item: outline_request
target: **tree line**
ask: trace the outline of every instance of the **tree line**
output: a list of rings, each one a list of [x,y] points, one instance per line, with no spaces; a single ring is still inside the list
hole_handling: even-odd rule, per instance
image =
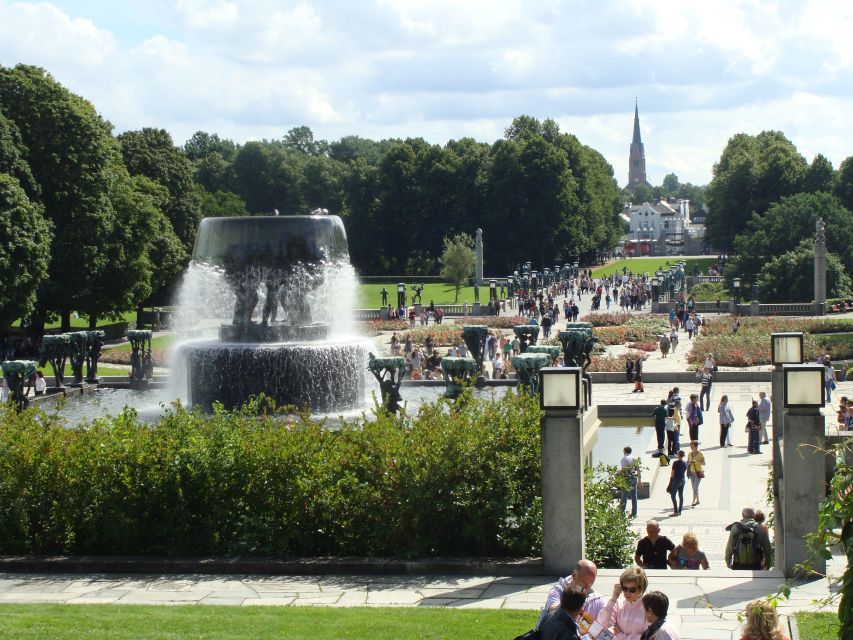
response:
[[[732,255],[725,273],[730,284],[734,277],[740,277],[746,287],[759,286],[759,300],[770,302],[807,301],[813,298],[813,246],[817,218],[823,218],[826,225],[827,267],[827,292],[829,297],[845,298],[851,296],[851,274],[853,267],[853,155],[844,160],[836,171],[827,158],[819,154],[809,163],[781,131],[765,131],[755,135],[739,133],[729,140],[713,170],[713,178],[707,188],[708,205],[707,238],[712,247]]]
[[[86,99],[69,91],[38,66],[0,67],[0,246],[5,247],[0,257],[0,329],[25,316],[37,334],[47,321],[60,317],[66,329],[75,310],[89,318],[91,324],[149,302],[163,304],[190,257],[198,223],[205,215],[302,214],[320,206],[345,219],[353,264],[361,274],[436,274],[444,238],[484,228],[487,273],[505,275],[521,261],[533,260],[537,267],[587,257],[613,246],[621,236],[621,196],[611,168],[602,155],[561,130],[554,121],[521,116],[512,121],[503,138],[489,145],[466,137],[439,146],[419,138],[372,140],[351,135],[332,142],[315,139],[309,127],[294,127],[280,139],[236,143],[212,133],[197,132],[180,148],[164,129],[149,128],[113,135],[113,128]]]

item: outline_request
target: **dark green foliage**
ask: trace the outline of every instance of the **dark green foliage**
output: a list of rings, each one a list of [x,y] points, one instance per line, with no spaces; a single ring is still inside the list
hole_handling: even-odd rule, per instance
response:
[[[42,318],[50,310],[68,313],[78,307],[78,291],[94,288],[100,273],[104,270],[106,257],[101,250],[111,234],[113,213],[109,190],[114,168],[122,162],[109,124],[98,115],[90,103],[61,86],[44,69],[18,64],[13,68],[0,67],[0,111],[17,126],[25,153],[21,158],[27,163],[40,190],[40,201],[44,208],[44,216],[54,225],[50,254],[49,279],[39,292],[36,313]]]
[[[848,210],[853,211],[853,155],[842,161],[838,171],[834,188],[834,194]]]
[[[795,250],[802,240],[814,241],[817,217],[822,217],[826,225],[826,242],[828,252],[835,254],[849,272],[853,270],[853,252],[849,251],[853,243],[853,214],[841,205],[838,199],[827,193],[799,193],[774,203],[763,215],[756,214],[748,221],[742,234],[737,237],[734,244],[736,256],[729,264],[726,271],[729,280],[737,275],[750,285],[760,270],[767,271],[769,262],[787,252]],[[795,291],[792,286],[790,295],[800,295],[800,300],[811,299],[813,284],[804,291]],[[776,276],[785,279],[784,271]]]
[[[811,242],[805,240],[795,249],[786,252],[763,263],[758,278],[761,300],[772,303],[809,301],[813,299],[814,289],[814,250]],[[827,296],[834,298],[847,298],[851,293],[851,280],[838,256],[827,251],[826,262]]]
[[[585,471],[585,485],[584,489],[585,513],[586,557],[593,560],[599,567],[619,568],[631,565],[636,537],[629,525],[629,521],[613,499],[615,489],[626,487],[625,481],[616,467],[599,464],[595,469],[587,467]]]
[[[145,554],[173,555],[246,554],[279,556],[346,555],[413,557],[446,556],[527,556],[541,553],[541,524],[539,418],[538,399],[512,393],[495,400],[474,400],[468,391],[454,404],[443,401],[423,406],[417,416],[371,415],[330,431],[305,416],[293,422],[256,414],[265,404],[257,401],[243,412],[202,415],[175,408],[155,426],[141,424],[132,410],[85,428],[65,429],[56,417],[31,410],[20,414],[4,410],[0,435],[0,553]],[[586,477],[588,556],[603,566],[621,566],[630,561],[631,537],[626,520],[612,501],[613,470],[597,470]]]
[[[737,134],[730,139],[713,169],[713,178],[707,189],[707,198],[710,212],[707,224],[707,237],[712,247],[724,251],[732,251],[735,239],[743,230],[752,212],[762,214],[775,202],[786,196],[792,195],[802,190],[803,182],[809,168],[807,162],[783,133],[775,131],[764,131],[757,135]]]
[[[0,172],[0,248],[0,282],[5,283],[0,289],[0,330],[8,327],[15,319],[27,316],[33,308],[38,288],[47,275],[51,234],[49,223],[43,218],[41,206],[30,201],[17,179],[11,175]]]

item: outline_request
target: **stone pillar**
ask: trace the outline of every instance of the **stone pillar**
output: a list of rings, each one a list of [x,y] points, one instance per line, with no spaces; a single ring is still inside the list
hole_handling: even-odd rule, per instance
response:
[[[784,415],[784,430],[783,459],[784,475],[782,481],[783,564],[778,562],[777,567],[783,570],[786,577],[794,577],[798,575],[794,567],[810,558],[811,554],[806,537],[818,530],[818,503],[825,494],[825,453],[814,446],[825,447],[825,419],[818,409],[787,409]],[[813,558],[810,565],[814,571],[822,574],[826,573],[826,561],[821,558]]]
[[[775,365],[772,374],[771,390],[772,422],[772,452],[774,484],[773,490],[774,500],[774,537],[776,542],[775,551],[775,568],[782,569],[785,565],[784,540],[784,521],[782,517],[783,491],[783,481],[784,473],[782,455],[782,439],[784,431],[784,379],[781,365]]]
[[[826,259],[825,226],[823,220],[819,218],[816,224],[816,234],[814,246],[814,315],[825,315],[826,291]]]
[[[580,411],[547,411],[541,421],[542,530],[544,570],[548,575],[564,575],[579,560],[585,556],[584,501],[583,418]]]
[[[484,285],[483,274],[484,265],[483,260],[483,242],[482,237],[483,233],[481,228],[476,229],[475,242],[476,261],[475,272],[475,283],[479,286]]]
[[[750,316],[755,317],[760,316],[760,305],[758,301],[754,300],[750,302]]]

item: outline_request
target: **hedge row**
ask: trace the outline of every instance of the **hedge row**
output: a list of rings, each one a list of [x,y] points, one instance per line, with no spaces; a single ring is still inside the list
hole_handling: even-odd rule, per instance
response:
[[[501,398],[477,400],[467,393],[455,405],[443,400],[423,407],[417,416],[368,415],[333,430],[306,416],[286,420],[258,401],[237,412],[220,411],[206,417],[174,405],[156,426],[140,422],[133,410],[71,429],[57,416],[32,409],[19,414],[0,407],[0,554],[255,555],[281,557],[348,555],[414,558],[436,556],[524,556],[541,554],[539,411],[536,398],[511,393]],[[587,479],[587,524],[606,527],[607,536],[589,546],[589,556],[611,566],[630,557],[631,534],[627,522],[612,500],[615,469],[601,469]]]

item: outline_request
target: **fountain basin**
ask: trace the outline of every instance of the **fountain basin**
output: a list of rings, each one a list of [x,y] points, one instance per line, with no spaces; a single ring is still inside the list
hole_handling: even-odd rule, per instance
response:
[[[229,343],[212,340],[185,343],[180,346],[178,357],[186,363],[187,389],[187,401],[190,406],[198,406],[204,411],[210,411],[214,403],[220,403],[228,409],[242,406],[250,397],[264,394],[280,405],[292,405],[319,413],[360,408],[364,402],[367,349],[361,341],[326,341],[319,343]]]

